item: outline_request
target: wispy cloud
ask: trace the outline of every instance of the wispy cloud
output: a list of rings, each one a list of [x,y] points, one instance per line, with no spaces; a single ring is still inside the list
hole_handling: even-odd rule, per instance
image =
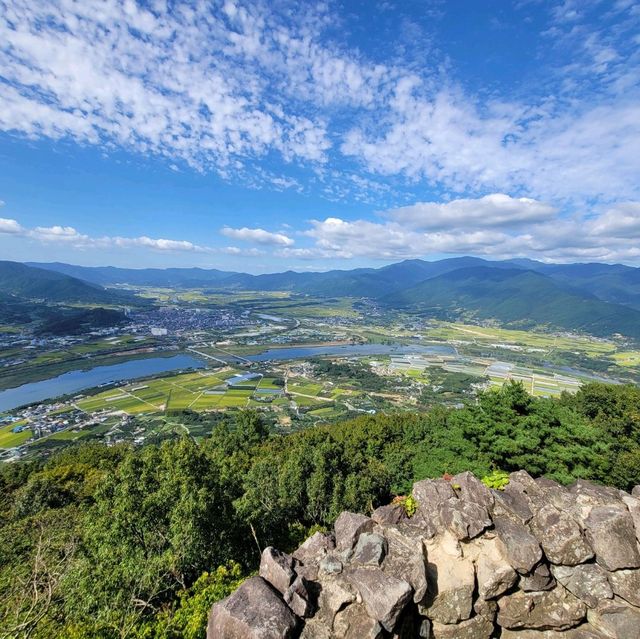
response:
[[[7,235],[17,238],[22,238],[45,245],[60,245],[82,251],[90,249],[95,250],[123,249],[127,250],[136,249],[145,249],[156,252],[165,253],[187,253],[240,255],[255,256],[265,253],[258,249],[247,249],[230,246],[226,247],[215,247],[197,244],[186,240],[182,240],[159,238],[153,238],[146,236],[131,237],[113,236],[101,236],[95,237],[82,233],[70,226],[55,225],[50,227],[42,227],[26,228],[14,219],[0,218],[0,235]]]
[[[302,265],[310,260],[319,261],[362,259],[390,262],[410,258],[423,258],[435,255],[455,255],[470,254],[496,258],[528,257],[545,261],[598,261],[640,263],[640,202],[630,201],[602,207],[567,217],[557,218],[555,209],[547,203],[527,198],[514,198],[497,193],[475,199],[465,198],[445,203],[419,202],[414,205],[381,212],[377,221],[362,219],[347,220],[335,216],[309,222],[306,227],[298,231],[300,247],[288,235],[257,228],[223,228],[220,235],[253,245],[247,247],[202,245],[185,240],[147,237],[91,236],[69,226],[59,225],[29,228],[14,219],[0,218],[0,236],[73,250],[111,253],[115,250],[190,255],[264,257],[290,261]]]
[[[226,178],[299,190],[301,180],[269,169],[276,157],[280,165],[306,169],[305,186],[317,184],[329,199],[353,197],[366,202],[381,196],[380,181],[394,175],[412,184],[438,185],[454,196],[500,191],[542,199],[570,201],[639,199],[640,195],[638,149],[640,145],[639,43],[634,38],[640,18],[629,3],[616,3],[609,12],[613,17],[597,28],[585,18],[602,3],[562,1],[550,4],[547,40],[557,58],[567,62],[548,70],[548,80],[539,90],[517,96],[474,94],[436,54],[417,66],[408,54],[375,61],[328,30],[336,21],[337,4],[306,4],[305,12],[291,11],[288,3],[230,1],[200,5],[87,0],[73,4],[60,0],[44,3],[16,0],[0,3],[0,85],[0,129],[34,138],[73,139],[81,143],[166,157],[170,167],[181,161],[199,171],[215,171]],[[327,166],[337,167],[336,175],[325,181]]]

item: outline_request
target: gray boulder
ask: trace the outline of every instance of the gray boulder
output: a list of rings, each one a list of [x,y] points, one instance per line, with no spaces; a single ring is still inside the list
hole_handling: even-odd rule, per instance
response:
[[[494,624],[489,620],[481,616],[477,616],[470,619],[463,621],[458,624],[442,624],[438,622],[433,622],[432,629],[432,633],[433,639],[490,639],[494,630]]]
[[[640,499],[640,485],[637,485],[632,489],[631,494],[632,496],[638,499]]]
[[[585,499],[589,499],[595,503],[600,505],[609,503],[613,501],[619,501],[620,497],[617,489],[597,484],[583,479],[579,479],[569,486],[569,491],[575,495]]]
[[[297,635],[298,620],[273,587],[259,576],[245,580],[233,594],[214,605],[209,615],[207,634],[207,639],[288,639]]]
[[[606,569],[610,571],[626,568],[640,568],[640,559],[633,521],[631,515],[622,502],[618,504],[594,506],[585,521],[585,530],[587,538],[596,555],[596,561]]]
[[[549,590],[555,587],[556,581],[551,573],[547,564],[541,562],[529,573],[521,575],[518,586],[525,592],[538,591],[544,591]]]
[[[436,510],[439,505],[449,499],[457,497],[453,489],[450,482],[444,479],[427,479],[416,482],[413,486],[412,494],[418,503],[418,508],[426,508]]]
[[[319,566],[319,574],[340,574],[343,570],[343,564],[340,559],[333,555],[327,555],[320,561]]]
[[[578,524],[571,516],[548,504],[538,510],[529,523],[531,530],[540,543],[548,559],[554,564],[573,565],[583,563],[593,557],[593,551],[586,541]]]
[[[335,636],[325,621],[319,617],[314,617],[306,621],[301,633],[299,639],[335,639]]]
[[[538,564],[542,557],[542,551],[538,542],[525,526],[516,523],[508,519],[502,518],[494,518],[495,531],[504,554],[512,567],[519,572],[524,573],[528,573]]]
[[[297,616],[304,618],[311,616],[314,610],[314,607],[311,602],[312,597],[309,591],[308,585],[306,581],[303,577],[298,576],[285,592],[283,597],[285,602]]]
[[[471,473],[467,471],[456,475],[452,479],[450,483],[458,495],[461,500],[479,505],[490,511],[494,504],[494,497],[490,490],[478,479]]]
[[[371,518],[374,521],[379,524],[396,524],[409,518],[408,517],[402,504],[388,504],[390,505],[385,505],[378,508],[372,513]]]
[[[619,570],[608,574],[609,581],[614,594],[625,600],[633,606],[640,607],[640,570]]]
[[[500,626],[513,630],[517,629],[564,630],[577,626],[584,620],[586,613],[586,605],[562,587],[550,591],[525,593],[521,591],[505,596],[498,600],[498,610],[497,621]]]
[[[266,547],[262,553],[259,571],[259,575],[268,582],[282,594],[285,593],[296,577],[294,566],[295,561],[293,557],[271,547]]]
[[[474,613],[479,616],[483,617],[493,622],[496,617],[498,608],[497,601],[493,600],[486,600],[479,598],[474,602],[473,607]]]
[[[317,565],[324,555],[335,548],[335,543],[333,537],[325,533],[316,532],[303,543],[293,554],[294,558],[306,564],[312,563]]]
[[[482,505],[469,501],[465,501],[456,498],[448,500],[440,505],[438,513],[439,519],[457,538],[461,540],[474,538],[483,532],[487,528],[492,525],[492,520],[486,507]]]
[[[382,567],[385,572],[403,579],[409,583],[413,590],[413,596],[415,603],[421,602],[427,592],[427,576],[425,551],[421,534],[412,526],[403,524],[399,526],[389,526],[385,528],[388,550]]]
[[[387,547],[387,543],[384,537],[377,533],[364,533],[359,536],[352,558],[352,562],[364,565],[374,565],[379,566],[382,562],[385,556]]]
[[[344,511],[338,517],[334,525],[336,548],[339,551],[351,550],[357,542],[359,536],[363,533],[368,532],[372,532],[375,524],[373,520],[363,515]]]
[[[494,500],[493,513],[494,517],[501,517],[513,520],[515,523],[524,524],[528,523],[533,516],[533,512],[529,505],[530,501],[523,492],[513,489],[507,491],[508,487],[503,491],[493,491]]]
[[[343,608],[356,600],[357,594],[349,582],[345,581],[344,575],[335,576],[333,575],[326,575],[320,583],[320,590],[318,598],[318,612],[316,616],[320,616],[330,629],[333,625],[334,619],[337,613]]]
[[[622,500],[627,507],[631,515],[634,525],[636,534],[636,538],[640,543],[640,500],[625,493],[622,493]]]
[[[552,566],[552,571],[556,579],[568,590],[575,596],[591,608],[595,608],[601,601],[613,598],[613,593],[607,576],[608,574],[602,567],[595,563],[590,563],[572,567],[568,566]]]
[[[608,638],[613,639],[640,639],[640,610],[630,606],[625,602],[617,598],[601,602],[597,608],[588,610],[588,620],[591,626]]]
[[[589,624],[582,624],[578,627],[563,631],[543,630],[519,630],[515,631],[506,629],[502,630],[501,639],[609,639],[599,632]]]
[[[383,635],[383,629],[379,622],[369,616],[366,607],[361,604],[355,603],[348,606],[336,615],[334,623],[334,636],[346,639],[382,639]]]
[[[597,506],[614,505],[622,505],[619,490],[595,484],[585,480],[578,480],[569,487],[570,494],[574,497],[574,501],[572,505],[572,512],[578,519],[580,524],[584,524],[592,509]]]
[[[418,503],[418,507],[416,513],[410,521],[413,525],[420,526],[426,537],[431,538],[442,529],[442,523],[440,517],[440,509],[441,505],[451,499],[456,499],[456,495],[449,481],[442,479],[424,480],[417,482],[413,485],[412,494]]]
[[[485,600],[497,597],[509,589],[515,582],[517,578],[517,573],[510,564],[496,539],[481,539],[475,561],[479,597]]]
[[[392,631],[398,619],[406,604],[411,600],[412,594],[411,586],[405,581],[387,574],[378,568],[356,568],[347,576],[352,585],[359,593],[370,617],[378,621],[388,631]]]
[[[534,512],[543,505],[548,502],[543,489],[526,471],[520,471],[512,472],[509,476],[509,483],[504,490],[505,493],[520,493],[527,501],[530,509]]]

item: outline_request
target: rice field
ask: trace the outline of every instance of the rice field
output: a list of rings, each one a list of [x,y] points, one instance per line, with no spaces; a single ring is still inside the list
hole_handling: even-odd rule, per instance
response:
[[[21,421],[23,422],[17,422],[0,427],[0,448],[11,448],[19,446],[27,441],[32,436],[32,432],[29,428],[17,433],[12,432],[13,429],[20,426],[22,426],[27,422]]]
[[[132,415],[180,410],[204,411],[230,407],[247,407],[259,381],[242,383],[242,388],[227,387],[226,380],[232,376],[233,370],[223,371],[201,371],[174,376],[154,379],[143,383],[137,382],[106,391],[77,401],[78,408],[88,413],[103,411],[115,412],[120,411]],[[272,379],[265,382],[266,387],[273,383]]]

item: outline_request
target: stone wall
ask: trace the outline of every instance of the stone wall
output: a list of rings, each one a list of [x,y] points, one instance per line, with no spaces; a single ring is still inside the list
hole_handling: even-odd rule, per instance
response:
[[[208,639],[333,639],[423,638],[444,639],[605,639],[639,639],[640,629],[640,485],[631,494],[581,481],[567,487],[520,471],[512,474],[504,491],[489,490],[469,472],[451,478],[416,482],[412,491],[419,507],[410,519],[400,505],[381,506],[370,517],[345,511],[338,517],[332,534],[315,533],[290,556],[268,547],[263,552],[259,575],[247,580],[233,595],[213,606],[209,619]]]

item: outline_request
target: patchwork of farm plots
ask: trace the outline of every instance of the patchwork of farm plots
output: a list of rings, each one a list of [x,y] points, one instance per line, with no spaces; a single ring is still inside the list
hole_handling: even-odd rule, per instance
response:
[[[274,384],[274,378],[260,377],[244,381],[236,386],[227,383],[235,371],[225,369],[225,371],[202,371],[130,384],[106,391],[77,401],[78,408],[89,413],[100,411],[122,411],[131,415],[143,413],[183,410],[205,411],[233,407],[241,408],[264,405],[265,402],[276,403],[286,402],[281,393],[282,389]]]
[[[531,394],[537,396],[557,396],[564,391],[575,392],[580,388],[584,380],[557,372],[549,371],[541,371],[507,362],[481,358],[459,357],[423,357],[410,355],[403,357],[392,357],[388,366],[391,371],[402,372],[417,381],[429,382],[428,371],[430,367],[438,367],[450,373],[461,373],[472,376],[487,379],[491,387],[500,387],[510,380],[522,382],[526,390]]]

